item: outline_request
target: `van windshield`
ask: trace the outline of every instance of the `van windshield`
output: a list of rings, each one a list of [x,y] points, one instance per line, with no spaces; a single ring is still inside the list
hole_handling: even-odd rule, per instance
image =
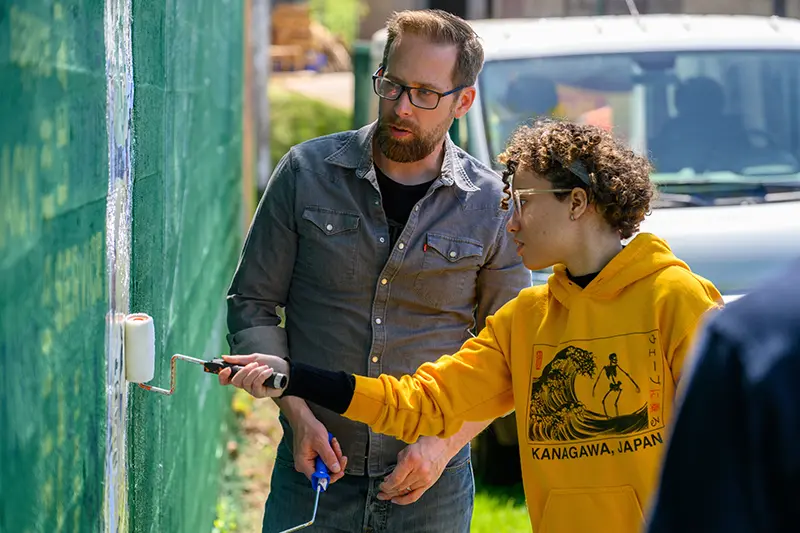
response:
[[[662,185],[687,186],[741,183],[745,187],[769,183],[796,187],[800,182],[800,51],[705,51],[701,52],[653,52],[516,59],[486,62],[478,83],[489,150],[494,158],[503,151],[505,141],[516,126],[538,116],[550,116],[611,128],[639,153],[648,153],[655,167],[654,181]]]

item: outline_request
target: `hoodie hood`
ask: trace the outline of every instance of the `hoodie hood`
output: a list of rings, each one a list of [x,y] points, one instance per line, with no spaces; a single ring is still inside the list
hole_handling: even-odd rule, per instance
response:
[[[607,300],[614,298],[628,287],[644,278],[669,267],[679,267],[691,272],[689,266],[674,255],[666,242],[653,234],[641,233],[635,236],[601,271],[591,283],[583,289],[568,278],[566,265],[560,264],[554,266],[554,272],[548,279],[548,285],[551,292],[565,307],[569,308],[570,299],[578,297]]]

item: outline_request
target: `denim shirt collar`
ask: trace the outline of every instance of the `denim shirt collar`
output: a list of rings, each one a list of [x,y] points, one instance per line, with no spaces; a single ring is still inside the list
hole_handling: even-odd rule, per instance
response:
[[[326,157],[325,161],[341,167],[355,169],[358,178],[365,178],[372,169],[373,165],[372,150],[372,140],[377,127],[377,121],[361,128],[353,133],[340,148]],[[467,193],[481,190],[469,178],[458,156],[458,149],[447,133],[445,137],[445,153],[440,176],[441,184],[447,186],[455,185],[462,191]]]

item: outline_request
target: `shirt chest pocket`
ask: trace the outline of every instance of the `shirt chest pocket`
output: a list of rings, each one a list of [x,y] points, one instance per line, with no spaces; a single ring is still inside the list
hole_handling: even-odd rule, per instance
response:
[[[359,214],[314,206],[305,207],[302,217],[305,223],[302,229],[297,261],[299,267],[312,277],[327,285],[340,286],[352,282],[356,275],[358,256],[357,250],[360,219]]]
[[[465,298],[467,290],[472,296],[478,271],[483,257],[483,247],[480,243],[463,238],[434,233],[427,233],[425,242],[422,266],[415,279],[414,288],[422,299],[434,307],[441,308],[453,302]]]

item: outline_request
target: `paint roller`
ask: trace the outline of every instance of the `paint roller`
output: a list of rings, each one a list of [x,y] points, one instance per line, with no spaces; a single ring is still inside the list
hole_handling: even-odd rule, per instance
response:
[[[143,389],[165,395],[174,394],[176,373],[175,364],[178,359],[203,366],[205,372],[217,374],[224,368],[231,368],[231,377],[243,367],[217,359],[206,361],[181,354],[174,354],[171,359],[170,378],[170,390],[144,384],[154,378],[155,358],[155,335],[153,318],[143,313],[127,315],[124,325],[125,371],[127,381],[136,383]],[[309,521],[286,530],[280,533],[291,533],[309,527],[315,523],[320,494],[327,490],[330,481],[329,470],[319,455],[315,461],[315,471],[311,477],[311,485],[315,492],[315,498],[312,515]],[[273,373],[263,384],[268,387],[282,389],[289,383],[285,374]],[[330,432],[327,439],[332,440]]]
[[[154,378],[155,358],[155,335],[153,318],[143,312],[126,316],[124,327],[125,372],[127,381],[136,383],[143,389],[169,396],[174,393],[176,374],[175,364],[178,359],[203,366],[205,372],[217,374],[224,368],[231,368],[231,377],[243,367],[217,359],[206,361],[181,354],[174,354],[171,359],[170,378],[170,390],[144,384]],[[314,524],[318,508],[320,494],[327,490],[330,481],[329,470],[319,455],[315,461],[315,471],[311,477],[311,485],[315,493],[315,497],[312,516],[309,521],[286,530],[280,533],[291,533],[308,527]],[[263,384],[268,387],[282,389],[289,383],[285,374],[273,373]],[[330,443],[333,436],[329,433],[328,438]]]
[[[125,373],[127,381],[138,384],[143,389],[169,396],[174,393],[176,378],[176,361],[181,360],[203,366],[204,372],[208,373],[217,374],[225,368],[231,368],[231,376],[235,375],[243,367],[226,362],[221,357],[207,361],[181,354],[175,354],[171,357],[170,372],[170,390],[144,384],[153,379],[155,368],[155,336],[154,321],[148,314],[140,313],[127,315],[124,325],[124,345]],[[264,386],[282,390],[289,383],[286,374],[274,373],[266,379]]]

